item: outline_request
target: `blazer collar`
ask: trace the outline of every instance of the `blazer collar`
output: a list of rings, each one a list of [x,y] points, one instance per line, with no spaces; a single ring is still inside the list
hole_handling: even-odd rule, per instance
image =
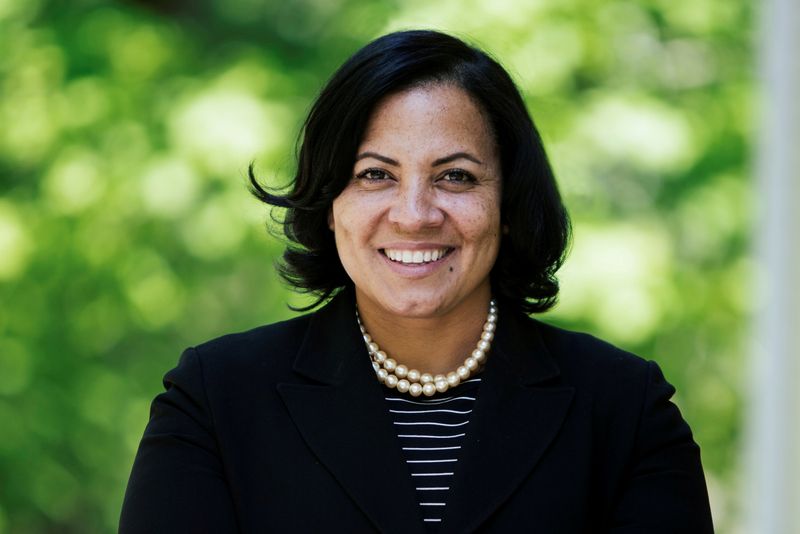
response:
[[[294,371],[317,384],[300,383],[280,384],[279,391],[296,425],[311,449],[381,532],[422,533],[423,527],[415,493],[383,396],[383,388],[375,379],[355,318],[355,300],[353,291],[345,290],[312,316],[307,333],[295,360]],[[522,314],[513,312],[501,302],[497,333],[487,364],[462,452],[462,459],[445,512],[442,534],[470,531],[478,528],[517,488],[536,465],[558,432],[571,404],[573,389],[558,387],[559,369],[541,337],[538,323]]]
[[[357,326],[355,315],[356,306],[354,291],[346,289],[333,298],[328,304],[312,315],[308,331],[295,360],[294,371],[308,378],[325,384],[338,385],[346,379],[354,366],[363,366],[365,358],[363,341]],[[501,302],[498,328],[491,355],[499,354],[519,382],[524,385],[532,385],[558,377],[560,373],[558,366],[542,340],[538,322],[521,313],[512,311]]]
[[[306,336],[297,354],[293,369],[301,375],[321,383],[340,386],[349,379],[354,367],[363,367],[367,360],[362,337],[358,328],[355,315],[356,307],[354,291],[347,289],[338,294],[326,305],[312,315]]]
[[[424,529],[412,481],[383,398],[383,387],[377,381],[356,322],[354,295],[347,291],[340,294],[327,305],[313,315],[304,340],[295,360],[294,371],[315,383],[286,383],[278,385],[278,390],[296,426],[311,450],[380,532],[422,534]]]
[[[559,368],[541,336],[539,322],[500,304],[500,313],[497,332],[484,372],[460,460],[442,524],[441,534],[451,534],[476,531],[518,489],[535,468],[557,436],[568,413],[574,394],[574,388],[561,386]]]

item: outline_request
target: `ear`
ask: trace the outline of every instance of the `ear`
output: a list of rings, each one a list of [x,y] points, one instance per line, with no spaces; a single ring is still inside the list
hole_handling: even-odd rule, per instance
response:
[[[510,233],[510,229],[508,225],[507,224],[503,224],[501,229],[503,235],[507,235]]]
[[[335,231],[335,227],[333,213],[332,206],[328,211],[327,217],[328,227],[329,227],[331,231]]]

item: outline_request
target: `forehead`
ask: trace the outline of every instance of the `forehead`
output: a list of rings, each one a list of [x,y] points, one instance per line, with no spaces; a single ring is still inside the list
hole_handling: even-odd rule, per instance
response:
[[[494,154],[494,139],[489,122],[481,108],[465,90],[451,84],[426,84],[389,95],[377,104],[371,115],[361,144],[362,148],[378,145],[401,152],[407,149],[433,151],[448,150],[457,148],[481,152],[485,158]]]

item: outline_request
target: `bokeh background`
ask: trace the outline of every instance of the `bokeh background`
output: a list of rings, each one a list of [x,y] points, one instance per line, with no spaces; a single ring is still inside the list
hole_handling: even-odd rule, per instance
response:
[[[562,273],[562,303],[543,320],[593,333],[659,363],[679,391],[675,398],[701,445],[718,533],[741,532],[741,449],[743,392],[751,271],[749,236],[751,223],[750,172],[753,117],[753,5],[745,0],[379,0],[220,0],[108,1],[0,0],[0,533],[102,533],[115,531],[129,469],[163,373],[174,366],[182,349],[215,336],[293,316],[286,304],[306,302],[280,284],[272,266],[283,245],[266,233],[267,211],[246,192],[245,170],[252,160],[264,182],[277,187],[290,180],[298,128],[320,86],[343,60],[369,40],[390,30],[423,27],[446,30],[488,49],[512,72],[542,133],[575,226],[574,247]]]

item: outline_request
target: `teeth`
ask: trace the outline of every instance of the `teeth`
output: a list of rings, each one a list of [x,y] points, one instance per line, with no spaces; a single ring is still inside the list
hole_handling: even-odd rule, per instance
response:
[[[390,260],[407,264],[420,264],[438,260],[444,256],[448,251],[447,247],[442,249],[426,250],[410,250],[384,249],[384,253]]]

